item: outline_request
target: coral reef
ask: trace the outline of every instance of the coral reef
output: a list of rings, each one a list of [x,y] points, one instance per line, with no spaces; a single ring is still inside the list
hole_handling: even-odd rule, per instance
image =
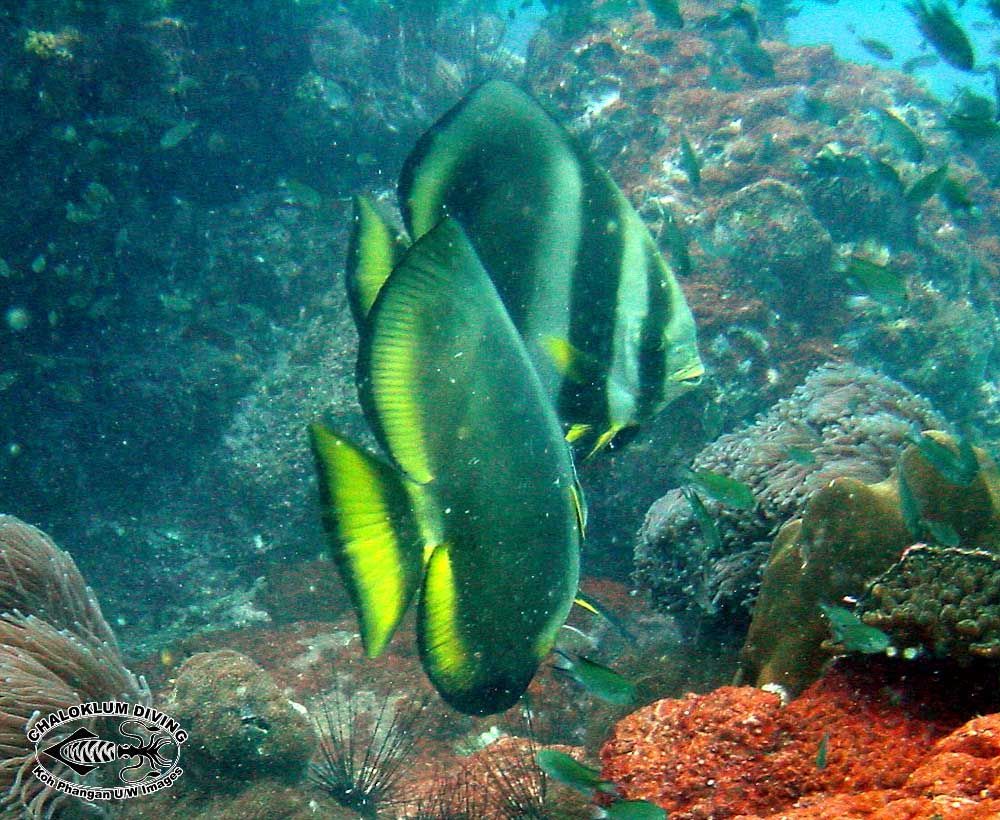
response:
[[[902,74],[838,61],[830,47],[794,48],[767,36],[779,33],[778,19],[762,10],[759,42],[711,2],[685,2],[683,27],[674,31],[658,24],[653,15],[608,12],[609,20],[572,33],[549,25],[536,37],[529,52],[527,75],[540,98],[550,98],[610,169],[673,254],[698,323],[704,354],[732,419],[748,418],[782,394],[813,366],[850,348],[860,363],[878,368],[939,402],[961,422],[984,406],[977,389],[955,389],[996,371],[997,275],[992,246],[1000,212],[988,181],[992,174],[947,126],[947,113],[918,82]],[[840,263],[866,241],[886,247],[910,297],[894,307],[867,296],[844,298],[853,284]],[[777,241],[782,236],[820,252],[798,289],[809,297],[797,303],[774,284],[773,269],[788,270],[789,243]],[[907,198],[915,183],[946,163],[953,182],[973,205],[949,204],[946,197]],[[893,138],[882,111],[905,123],[920,145],[916,153]],[[686,171],[684,144],[689,144],[700,166],[696,181]],[[733,221],[733,204],[745,197],[753,219]],[[892,342],[899,324],[904,327],[905,347]],[[677,252],[674,225],[679,226],[685,251]],[[773,213],[755,206],[775,198]],[[732,251],[753,246],[754,256]]]
[[[802,696],[784,707],[776,694],[748,688],[723,688],[709,694],[655,702],[621,721],[602,750],[603,776],[614,782],[624,797],[656,801],[678,820],[712,817],[769,818],[908,818],[933,816],[975,818],[993,817],[1000,807],[1000,747],[997,715],[976,718],[962,725],[967,716],[940,711],[941,704],[913,689],[902,694],[886,675],[869,667],[861,671],[839,670],[812,685]]]
[[[901,652],[926,651],[935,657],[948,657],[967,664],[975,659],[1000,659],[1000,555],[990,551],[918,544],[907,548],[900,559],[872,583],[857,609],[862,621],[888,634]]]
[[[719,205],[712,234],[712,241],[718,253],[736,270],[756,270],[758,296],[775,306],[782,315],[803,317],[826,308],[842,295],[832,268],[833,244],[829,232],[813,214],[801,193],[786,183],[777,180],[765,179],[747,186],[724,198]]]
[[[800,513],[812,495],[835,479],[848,477],[871,483],[887,477],[914,429],[941,426],[943,422],[926,401],[892,380],[851,364],[828,365],[815,369],[799,387],[746,428],[722,436],[694,457],[693,469],[719,472],[749,485],[758,504],[751,510],[727,509],[712,498],[704,502],[715,519],[724,551],[714,555],[703,543],[689,504],[678,488],[670,491],[650,507],[635,547],[636,581],[652,592],[655,605],[668,610],[720,614],[745,620],[755,597],[772,538],[783,523]]]
[[[0,815],[12,817],[47,818],[65,798],[28,774],[35,763],[34,747],[24,734],[35,716],[88,701],[121,700],[149,704],[149,692],[144,683],[125,668],[116,640],[96,600],[69,555],[58,548],[44,533],[9,515],[0,515],[0,680],[4,681],[0,691]],[[73,780],[74,775],[67,769],[60,775]]]
[[[185,771],[190,778],[206,787],[236,790],[255,779],[270,779],[291,784],[303,778],[307,764],[316,746],[316,739],[304,708],[291,702],[283,695],[269,675],[248,657],[231,649],[193,655],[178,669],[174,687],[167,700],[166,711],[190,731],[191,741],[185,755]]]
[[[983,451],[976,452],[978,471],[967,485],[953,484],[940,474],[915,445],[902,453],[897,474],[875,485],[850,478],[838,478],[812,496],[800,517],[784,525],[775,539],[742,655],[744,672],[759,685],[773,683],[795,693],[817,677],[829,654],[822,645],[828,629],[819,606],[859,600],[870,589],[872,603],[861,608],[869,625],[890,625],[903,644],[897,649],[913,648],[913,628],[919,623],[927,642],[916,646],[951,655],[953,660],[966,660],[975,647],[978,656],[989,656],[995,593],[994,561],[984,566],[977,547],[995,548],[997,527],[1000,522],[1000,485],[996,467]],[[948,553],[949,573],[940,576],[923,558],[938,551],[921,548],[908,557],[904,550],[915,540],[903,493],[903,482],[913,500],[917,520],[949,528],[966,548]],[[934,434],[934,440],[957,447],[946,435]],[[922,566],[926,574],[916,580],[914,562]],[[915,588],[906,588],[911,579]]]

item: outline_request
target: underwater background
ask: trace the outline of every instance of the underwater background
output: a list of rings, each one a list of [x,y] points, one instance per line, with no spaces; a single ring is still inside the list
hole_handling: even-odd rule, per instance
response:
[[[1000,5],[993,1],[467,0],[49,1],[0,3],[0,514],[0,553],[0,815],[11,816],[307,817],[662,817],[676,818],[1000,818],[1000,436],[998,309],[1000,305]],[[586,499],[586,532],[579,547],[581,596],[517,705],[498,715],[452,710],[427,678],[418,614],[405,615],[380,657],[364,657],[357,590],[327,524],[308,429],[316,420],[399,463],[364,400],[366,342],[349,289],[357,196],[366,196],[394,236],[411,227],[399,179],[442,116],[494,79],[517,85],[571,136],[574,164],[610,178],[638,214],[693,314],[703,372],[699,383],[597,447],[575,447],[575,473]],[[180,781],[160,794],[96,808],[25,785],[24,725],[46,705],[117,697],[154,703],[190,730]],[[510,570],[477,577],[483,619],[502,603],[488,591],[548,560],[528,550]],[[609,366],[561,346],[565,377]],[[502,462],[505,436],[482,428],[468,434]],[[598,319],[629,301],[618,295],[584,305]],[[505,166],[483,157],[484,180]]]

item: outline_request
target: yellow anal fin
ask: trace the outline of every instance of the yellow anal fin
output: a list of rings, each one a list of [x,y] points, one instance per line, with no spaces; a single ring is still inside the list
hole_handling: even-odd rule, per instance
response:
[[[388,643],[419,585],[423,563],[423,541],[404,479],[393,469],[321,424],[317,422],[308,428],[318,473],[325,524],[342,578],[351,596],[359,619],[362,640],[368,657],[378,656]]]
[[[608,446],[619,433],[624,429],[625,425],[613,425],[599,436],[594,445],[584,460],[589,460]]]
[[[428,676],[447,701],[464,698],[476,679],[475,661],[462,636],[459,620],[459,599],[448,544],[443,543],[434,547],[427,561],[420,606],[420,638],[423,661]]]

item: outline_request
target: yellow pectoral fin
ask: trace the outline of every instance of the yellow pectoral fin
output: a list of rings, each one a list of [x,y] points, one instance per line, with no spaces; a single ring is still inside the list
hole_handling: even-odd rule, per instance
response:
[[[358,615],[362,640],[367,654],[372,658],[381,653],[389,641],[419,585],[423,561],[423,545],[419,527],[414,517],[411,500],[403,479],[391,468],[321,424],[312,424],[310,436],[319,478],[325,523],[335,558]]]
[[[607,447],[618,434],[627,425],[613,425],[599,437],[593,447],[584,459],[586,460],[592,459],[598,453]]]
[[[600,378],[600,368],[594,358],[576,347],[565,338],[550,336],[543,339],[543,345],[545,350],[557,371],[565,378],[577,384],[588,384]]]
[[[576,516],[579,533],[581,540],[585,537],[588,515],[588,509],[583,489],[578,480],[574,480],[571,490],[573,503]]]

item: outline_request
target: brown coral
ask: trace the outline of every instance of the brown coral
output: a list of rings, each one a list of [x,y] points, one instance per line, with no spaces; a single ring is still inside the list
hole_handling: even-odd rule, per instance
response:
[[[927,402],[898,383],[865,368],[846,363],[825,365],[813,371],[797,389],[749,426],[718,438],[695,458],[693,468],[721,473],[750,485],[758,505],[753,510],[725,509],[719,502],[709,499],[705,504],[716,519],[723,546],[721,554],[709,553],[702,545],[691,508],[678,489],[671,490],[650,507],[635,547],[636,580],[652,591],[655,604],[670,611],[723,612],[745,617],[757,592],[760,574],[774,535],[783,523],[801,513],[809,498],[836,478],[849,477],[866,482],[880,481],[890,473],[914,428],[940,427],[944,423]],[[796,453],[808,453],[807,459],[792,457]]]
[[[297,707],[282,694],[269,674],[248,657],[230,649],[193,655],[180,668],[166,711],[189,730],[192,739],[186,753],[186,770],[197,781],[212,783],[230,781],[230,785],[245,785],[247,780],[264,777],[284,782],[294,782],[302,778],[316,744],[315,735],[302,707]]]
[[[872,586],[874,603],[868,618],[877,625],[890,627],[905,642],[918,636],[937,651],[955,650],[956,660],[967,660],[974,644],[980,655],[994,651],[991,611],[979,608],[994,595],[995,561],[985,569],[978,549],[947,552],[954,574],[939,575],[939,566],[925,572],[923,588],[907,588],[915,560],[926,557],[927,549],[903,552],[915,540],[905,520],[898,475],[871,485],[850,478],[837,479],[810,499],[801,518],[784,525],[775,540],[743,652],[743,670],[759,684],[776,683],[795,693],[817,677],[828,656],[822,645],[828,630],[819,605],[839,605],[862,596]],[[994,464],[981,450],[976,453],[980,470],[966,487],[948,482],[913,445],[901,456],[899,471],[911,493],[920,519],[948,526],[970,547],[995,544],[1000,512],[1000,477]],[[949,438],[935,432],[930,436],[947,445]]]
[[[0,815],[46,817],[64,799],[28,774],[35,763],[34,747],[24,735],[34,717],[83,702],[110,700],[148,701],[150,695],[144,683],[126,670],[115,638],[104,618],[98,604],[69,555],[58,548],[45,534],[12,516],[0,517],[0,679],[5,683],[0,689]]]

